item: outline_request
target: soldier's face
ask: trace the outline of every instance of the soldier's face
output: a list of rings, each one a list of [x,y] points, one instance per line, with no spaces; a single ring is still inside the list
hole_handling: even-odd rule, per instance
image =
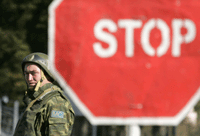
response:
[[[29,88],[30,89],[36,88],[35,87],[37,83],[41,78],[41,72],[40,68],[36,65],[35,64],[27,63],[25,66],[24,71],[25,79]]]

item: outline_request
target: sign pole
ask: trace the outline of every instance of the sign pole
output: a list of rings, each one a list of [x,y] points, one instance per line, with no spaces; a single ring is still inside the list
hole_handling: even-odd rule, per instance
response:
[[[97,126],[96,125],[92,125],[92,136],[97,136]]]
[[[139,125],[130,125],[128,129],[128,135],[126,136],[141,136],[141,130]]]

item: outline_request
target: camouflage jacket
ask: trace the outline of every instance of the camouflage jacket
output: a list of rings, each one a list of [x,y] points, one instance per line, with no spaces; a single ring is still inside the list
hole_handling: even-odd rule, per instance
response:
[[[27,96],[24,100],[31,100],[26,102],[28,106],[19,120],[15,130],[14,136],[70,136],[72,129],[75,115],[71,105],[69,101],[63,94],[59,87],[56,86],[52,84],[47,84],[41,87],[40,87],[38,91],[33,93],[34,94],[27,94]]]

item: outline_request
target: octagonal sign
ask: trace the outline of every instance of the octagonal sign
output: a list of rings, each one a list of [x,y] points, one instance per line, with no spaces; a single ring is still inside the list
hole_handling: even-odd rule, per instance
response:
[[[55,76],[65,91],[87,119],[93,124],[102,125],[117,124],[122,125],[128,124],[151,125],[177,125],[198,102],[200,93],[200,32],[200,20],[199,16],[200,8],[200,1],[194,1],[186,0],[182,1],[172,0],[161,0],[157,1],[142,0],[138,1],[134,0],[108,0],[104,1],[84,0],[54,0],[49,7],[49,49],[50,63],[52,64],[51,71]]]

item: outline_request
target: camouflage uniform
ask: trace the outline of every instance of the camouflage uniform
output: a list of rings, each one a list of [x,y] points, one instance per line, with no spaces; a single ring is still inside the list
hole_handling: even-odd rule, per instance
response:
[[[65,96],[59,87],[51,83],[47,83],[36,91],[29,91],[25,94],[24,101],[27,106],[27,107],[23,114],[20,118],[18,122],[17,126],[15,130],[14,136],[70,136],[72,129],[74,121],[74,117],[75,115],[71,105],[69,101]]]

